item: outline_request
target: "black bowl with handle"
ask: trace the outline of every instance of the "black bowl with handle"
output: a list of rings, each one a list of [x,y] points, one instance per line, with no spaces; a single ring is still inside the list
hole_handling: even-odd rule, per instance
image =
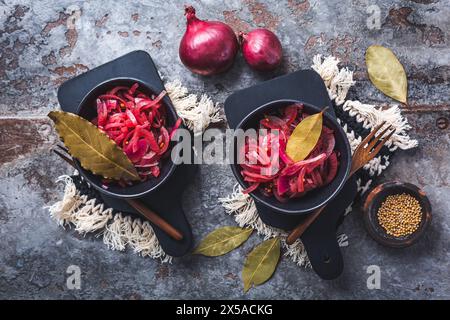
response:
[[[265,195],[257,189],[250,194],[258,203],[281,214],[294,215],[305,215],[326,204],[336,196],[345,184],[351,165],[351,149],[346,135],[342,128],[335,118],[326,112],[323,112],[323,124],[333,130],[336,142],[335,149],[339,154],[339,166],[336,176],[330,184],[310,191],[300,198],[294,198],[282,203],[273,196],[269,197]],[[283,99],[270,102],[257,108],[247,115],[237,126],[233,144],[234,160],[231,166],[233,173],[241,186],[246,189],[249,186],[240,173],[241,168],[237,160],[238,155],[237,144],[238,139],[237,137],[238,129],[246,130],[259,128],[259,122],[264,116],[285,107],[295,103],[303,104],[303,111],[309,114],[313,114],[321,112],[322,108],[296,100]]]
[[[174,172],[176,167],[176,159],[171,159],[172,147],[177,148],[171,142],[171,146],[161,160],[160,174],[157,178],[153,177],[143,182],[137,182],[125,187],[119,185],[114,183],[110,184],[107,189],[102,186],[102,177],[94,174],[90,171],[83,168],[77,159],[75,162],[77,169],[84,178],[94,187],[104,194],[114,197],[124,199],[130,199],[142,197],[155,190],[160,186],[165,183]],[[85,119],[90,120],[97,117],[96,100],[100,95],[104,94],[116,86],[123,86],[130,87],[135,83],[139,84],[139,90],[148,96],[157,95],[161,92],[156,92],[149,84],[137,79],[131,78],[113,78],[97,85],[83,98],[78,107],[77,114]],[[178,116],[167,94],[162,100],[166,111],[166,125],[170,127],[174,126]],[[174,154],[179,158],[179,152],[174,151]]]
[[[81,102],[97,85],[117,79],[117,82],[130,84],[137,82],[148,88],[155,93],[159,93],[165,89],[156,67],[151,57],[147,52],[138,50],[131,52],[66,81],[59,87],[57,97],[63,111],[77,113]],[[179,164],[167,178],[156,186],[144,186],[145,195],[138,199],[149,209],[154,211],[175,228],[183,234],[183,241],[176,240],[154,223],[149,221],[164,252],[173,257],[179,257],[184,255],[192,249],[193,241],[192,230],[181,203],[181,197],[185,188],[194,178],[197,169],[197,165]],[[93,184],[99,191],[100,198],[95,198],[109,207],[128,216],[134,217],[141,216],[141,212],[129,204],[129,198],[121,198],[122,192],[115,192],[116,196],[104,193],[106,190],[98,188],[98,185]],[[170,99],[165,96],[164,101],[166,108],[173,110]],[[93,110],[88,110],[87,114],[91,117]],[[86,172],[80,170],[81,176]],[[171,110],[169,114],[175,114]]]

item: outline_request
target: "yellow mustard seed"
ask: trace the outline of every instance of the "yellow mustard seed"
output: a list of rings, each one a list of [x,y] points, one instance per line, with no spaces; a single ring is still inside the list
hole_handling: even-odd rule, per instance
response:
[[[396,237],[400,237],[412,234],[418,229],[422,218],[422,208],[418,200],[414,197],[405,193],[388,196],[378,209],[377,216],[380,224],[389,235]]]

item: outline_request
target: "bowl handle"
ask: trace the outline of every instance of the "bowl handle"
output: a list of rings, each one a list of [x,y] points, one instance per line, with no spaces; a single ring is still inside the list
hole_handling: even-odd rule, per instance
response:
[[[324,211],[305,232],[301,238],[306,250],[313,269],[321,278],[329,280],[337,278],[342,273],[344,266],[342,254],[337,240],[336,231],[339,226],[342,222],[346,208],[351,205],[357,193],[357,189],[356,176],[352,176],[346,183],[338,196],[330,201]],[[290,230],[302,220],[305,216],[285,215],[278,213],[267,207],[255,201],[260,217],[266,224],[285,230]]]
[[[303,244],[305,248],[313,270],[323,279],[330,280],[337,278],[342,273],[344,266],[343,258],[341,252],[336,236],[336,231],[332,230],[325,232],[323,228],[318,225],[318,223],[314,223],[306,231],[301,238]],[[326,215],[327,211],[322,213]]]
[[[336,205],[330,205],[328,211],[326,207],[322,214],[305,232],[301,238],[303,244],[307,252],[313,270],[322,278],[328,280],[337,278],[343,272],[343,260],[339,246],[336,237],[336,228],[337,222],[345,209],[341,207],[336,208]],[[276,212],[269,208],[255,201],[259,216],[264,223],[280,229],[289,230],[303,220],[305,216],[286,215]]]

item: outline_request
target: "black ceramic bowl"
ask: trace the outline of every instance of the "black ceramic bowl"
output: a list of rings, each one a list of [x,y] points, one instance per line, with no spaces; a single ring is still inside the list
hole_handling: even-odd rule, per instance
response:
[[[310,191],[300,198],[291,199],[284,203],[279,202],[275,197],[269,197],[261,193],[258,189],[252,192],[251,196],[258,201],[276,211],[282,213],[294,215],[300,215],[309,213],[329,202],[341,189],[344,185],[349,173],[351,164],[351,149],[346,135],[342,128],[336,120],[326,112],[324,112],[324,124],[334,130],[336,143],[335,149],[340,153],[339,160],[340,163],[336,177],[331,183],[326,186]],[[270,102],[259,107],[245,117],[238,125],[236,129],[254,129],[259,127],[259,122],[263,117],[264,114],[270,113],[294,103],[302,103],[304,106],[304,111],[311,114],[320,112],[323,109],[300,101],[284,99]],[[233,146],[235,158],[231,167],[234,174],[240,185],[244,188],[248,188],[248,183],[244,181],[240,172],[241,168],[237,162],[237,138],[235,134]]]
[[[431,205],[424,191],[412,184],[399,182],[387,182],[382,184],[381,184],[370,191],[365,198],[363,209],[363,219],[366,228],[371,237],[379,243],[385,246],[397,248],[407,247],[415,243],[424,233],[431,221]],[[422,208],[422,218],[418,228],[416,231],[409,235],[401,237],[395,237],[388,234],[380,224],[377,216],[378,210],[388,195],[401,194],[403,193],[408,194],[416,198],[419,202]]]
[[[168,150],[168,155],[162,159],[162,165],[159,177],[149,179],[146,181],[134,184],[130,186],[122,187],[117,184],[109,184],[108,189],[102,188],[102,177],[82,168],[79,162],[75,161],[77,169],[81,174],[90,184],[103,193],[118,198],[136,198],[141,197],[153,191],[165,182],[171,175],[174,171],[176,167],[170,156],[171,149]],[[90,120],[97,116],[96,105],[96,100],[98,96],[107,92],[116,86],[131,86],[135,83],[139,83],[139,90],[146,94],[150,95],[154,94],[157,95],[161,92],[156,92],[146,83],[140,80],[129,78],[116,78],[105,81],[93,88],[81,101],[77,110],[78,115],[86,119]],[[167,94],[162,100],[166,109],[166,120],[167,126],[173,126],[178,117],[174,108]]]

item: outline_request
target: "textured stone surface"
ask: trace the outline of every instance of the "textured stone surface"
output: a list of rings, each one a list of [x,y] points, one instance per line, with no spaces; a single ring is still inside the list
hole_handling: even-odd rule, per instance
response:
[[[437,124],[449,119],[450,0],[423,1],[351,0],[340,1],[276,0],[193,1],[201,18],[226,20],[238,31],[260,26],[270,28],[278,34],[285,49],[284,65],[274,74],[257,75],[239,58],[229,73],[211,78],[202,78],[187,72],[178,59],[178,42],[184,30],[183,1],[132,1],[128,3],[108,1],[0,1],[0,180],[0,237],[2,241],[0,253],[0,298],[122,298],[126,299],[195,298],[341,299],[366,298],[411,298],[415,299],[450,298],[450,281],[447,273],[450,268],[450,169],[448,162],[450,151],[450,128],[438,129]],[[334,54],[355,71],[357,82],[354,92],[361,100],[383,104],[391,103],[368,82],[363,60],[365,48],[374,42],[393,48],[405,66],[410,80],[408,118],[413,126],[411,134],[421,142],[416,151],[400,152],[383,178],[412,182],[424,188],[429,195],[433,208],[433,221],[429,231],[419,244],[407,249],[394,250],[381,247],[368,237],[357,210],[345,222],[341,229],[349,236],[349,246],[343,249],[346,267],[343,275],[335,281],[322,281],[311,271],[298,268],[286,258],[282,260],[274,277],[266,284],[243,294],[240,273],[245,255],[260,238],[254,236],[241,248],[225,256],[212,259],[195,256],[176,259],[172,265],[163,265],[154,260],[141,258],[129,252],[121,253],[108,251],[99,239],[88,236],[84,238],[69,230],[64,230],[51,221],[44,207],[61,197],[62,189],[53,182],[58,175],[70,172],[69,168],[49,152],[56,139],[45,116],[49,110],[58,108],[55,89],[65,80],[132,50],[141,49],[149,51],[166,79],[180,78],[193,92],[206,92],[221,103],[232,92],[280,74],[308,67],[316,53]],[[184,207],[191,222],[197,241],[218,225],[233,225],[233,219],[225,214],[216,198],[231,192],[234,181],[228,166],[202,166],[200,173],[184,196]],[[66,270],[69,265],[79,265],[82,272],[82,290],[68,290],[66,286]],[[366,267],[373,264],[381,267],[381,290],[367,290]],[[368,5],[379,5],[381,29],[369,30],[366,25]]]

